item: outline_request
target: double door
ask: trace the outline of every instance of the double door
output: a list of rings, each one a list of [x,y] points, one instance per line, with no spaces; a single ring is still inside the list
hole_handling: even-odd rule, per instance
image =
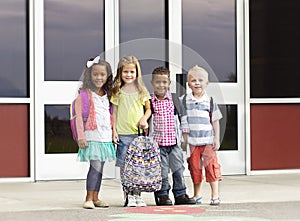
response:
[[[171,71],[171,91],[181,93],[186,89],[185,72],[194,64],[201,64],[205,66],[213,73],[210,85],[207,90],[220,105],[224,118],[221,122],[222,147],[218,154],[222,167],[222,174],[245,174],[245,150],[244,59],[243,24],[244,18],[243,2],[231,0],[225,3],[221,0],[205,1],[201,0],[195,6],[192,0],[185,1],[175,0],[164,1],[160,0],[151,1],[107,0],[91,0],[89,4],[78,0],[73,1],[63,0],[58,1],[46,0],[42,1],[31,1],[34,12],[30,15],[34,25],[34,67],[35,79],[34,83],[35,139],[35,180],[52,180],[85,179],[89,164],[77,162],[77,144],[72,140],[69,125],[69,105],[74,98],[79,87],[86,59],[99,54],[111,64],[114,73],[116,73],[117,63],[121,56],[131,54],[139,58],[142,68],[144,81],[151,92],[151,71],[155,66],[167,65]],[[227,50],[227,55],[214,51],[215,55],[207,53],[201,54],[202,49],[197,48],[197,41],[191,37],[200,29],[190,30],[194,21],[191,17],[198,15],[194,7],[202,8],[208,3],[220,5],[220,11],[213,10],[216,18],[229,12],[233,15],[228,20],[231,26],[223,32],[221,27],[219,31],[224,34],[226,40],[223,46],[218,39],[205,39],[204,32],[199,34],[207,44],[213,44],[213,40],[220,43],[220,52]],[[119,176],[113,162],[106,162],[104,172],[104,178],[115,178]],[[233,56],[229,60],[230,66],[227,72],[220,75],[218,68],[222,69],[222,60],[229,56]],[[213,29],[215,25],[208,22],[206,27]],[[206,9],[211,10],[213,6]],[[62,8],[66,9],[63,13]]]

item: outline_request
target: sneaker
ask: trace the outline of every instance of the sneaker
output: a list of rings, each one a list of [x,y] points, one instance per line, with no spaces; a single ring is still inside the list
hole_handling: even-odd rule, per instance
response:
[[[137,195],[134,195],[136,200],[136,203],[137,207],[146,207],[147,206],[143,199],[142,200],[141,196]]]
[[[188,198],[190,197],[186,194],[182,195],[178,197],[175,198],[175,205],[191,204],[195,204],[195,200],[192,198]]]
[[[99,200],[95,201],[97,202],[93,202],[94,206],[98,207],[102,207],[103,208],[109,207],[109,204],[103,201]]]
[[[137,207],[136,197],[132,195],[128,195],[127,197],[128,201],[127,203],[127,207]]]
[[[95,207],[94,203],[92,202],[94,201],[85,201],[83,205],[83,208],[88,209],[94,209]]]
[[[162,195],[160,196],[155,196],[155,201],[157,206],[169,206],[174,204],[172,202],[168,195]]]

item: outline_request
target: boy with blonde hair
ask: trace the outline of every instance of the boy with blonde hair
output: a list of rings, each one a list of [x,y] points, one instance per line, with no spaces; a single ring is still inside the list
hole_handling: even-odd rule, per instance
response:
[[[185,106],[187,117],[182,117],[183,120],[188,124],[183,131],[184,136],[183,148],[189,143],[190,151],[190,156],[188,159],[188,166],[193,183],[194,191],[194,195],[193,197],[196,203],[201,203],[202,199],[202,195],[201,195],[203,175],[202,174],[202,168],[205,168],[206,181],[210,184],[211,190],[211,198],[210,205],[219,205],[220,203],[218,186],[218,182],[222,179],[220,169],[216,153],[220,146],[219,136],[220,132],[219,120],[223,117],[216,103],[208,95],[205,90],[208,85],[208,72],[204,69],[196,65],[188,71],[188,85],[192,92],[181,97],[182,106]]]

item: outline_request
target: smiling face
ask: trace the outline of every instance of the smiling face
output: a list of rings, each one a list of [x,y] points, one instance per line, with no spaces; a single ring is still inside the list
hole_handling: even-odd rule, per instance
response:
[[[188,85],[192,91],[193,95],[197,97],[201,97],[204,93],[204,89],[207,87],[208,83],[208,76],[207,72],[203,71],[198,71],[196,72],[190,72],[188,75]]]
[[[122,67],[122,69],[121,78],[125,85],[126,84],[131,84],[135,82],[137,75],[136,68],[135,64],[127,64]]]
[[[107,81],[108,75],[106,68],[104,65],[95,65],[92,67],[91,76],[91,80],[96,90],[100,90]]]
[[[155,94],[159,99],[164,97],[167,92],[169,88],[170,84],[171,83],[169,78],[168,75],[162,74],[154,74],[151,81],[154,91]]]

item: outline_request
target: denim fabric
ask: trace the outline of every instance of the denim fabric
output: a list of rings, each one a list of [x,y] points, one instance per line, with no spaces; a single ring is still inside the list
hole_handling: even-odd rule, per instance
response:
[[[168,175],[170,169],[172,173],[173,182],[173,186],[172,191],[175,198],[180,196],[186,194],[186,188],[183,174],[185,167],[184,169],[183,163],[184,165],[183,154],[182,150],[179,146],[175,145],[175,146],[166,147],[162,146],[160,146],[161,161],[162,183],[162,187],[160,191],[155,192],[155,195],[160,196],[165,195],[169,195],[169,191],[171,188],[171,186],[168,180]]]
[[[133,140],[135,138],[139,136],[135,134],[131,134],[133,135],[119,135],[119,143],[117,147],[116,156],[116,163],[115,165],[119,167],[123,167],[125,162],[125,159],[128,148],[130,144]]]
[[[91,160],[90,163],[90,167],[87,175],[86,186],[86,190],[90,191],[94,191],[99,192],[102,181],[102,177],[103,173],[104,162],[100,162],[99,160]]]

